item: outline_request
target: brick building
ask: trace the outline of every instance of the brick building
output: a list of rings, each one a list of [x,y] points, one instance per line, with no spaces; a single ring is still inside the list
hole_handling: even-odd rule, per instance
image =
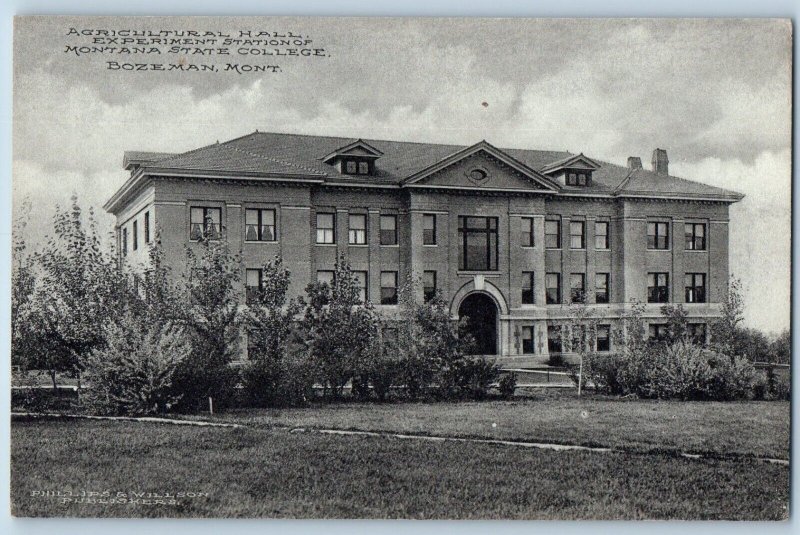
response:
[[[511,360],[544,357],[562,347],[553,324],[566,317],[571,300],[582,299],[611,325],[633,299],[646,303],[651,337],[660,335],[664,326],[659,310],[664,302],[684,304],[695,336],[706,337],[706,323],[719,313],[728,283],[728,207],[742,198],[741,194],[668,175],[667,151],[655,149],[650,170],[644,170],[640,158],[630,157],[626,168],[566,152],[500,149],[484,141],[468,147],[461,146],[254,132],[246,136],[179,154],[125,152],[124,165],[132,174],[104,207],[116,217],[119,250],[128,264],[146,262],[146,246],[158,225],[166,259],[178,270],[183,264],[185,246],[206,231],[218,236],[243,255],[242,279],[248,285],[259,284],[259,265],[279,254],[292,273],[291,294],[301,294],[309,281],[330,279],[337,255],[344,253],[362,284],[364,296],[389,315],[396,310],[397,286],[410,275],[422,279],[418,300],[438,289],[448,301],[454,318],[467,315],[483,352]],[[605,323],[598,329],[597,350],[612,349]]]

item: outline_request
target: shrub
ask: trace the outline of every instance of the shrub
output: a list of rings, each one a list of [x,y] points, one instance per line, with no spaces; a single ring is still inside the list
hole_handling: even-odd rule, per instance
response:
[[[491,384],[495,382],[499,377],[500,371],[498,366],[481,358],[467,358],[459,367],[459,375],[458,388],[456,392],[456,396],[477,400],[485,399],[488,395]]]
[[[188,357],[191,347],[182,328],[173,324],[161,324],[143,325],[140,317],[126,310],[106,328],[107,347],[92,354],[87,363],[87,379],[90,385],[83,400],[90,412],[106,414],[146,415],[166,412],[179,401],[180,397],[172,388],[174,375],[180,363]]]
[[[501,398],[508,399],[512,398],[515,392],[518,378],[516,372],[509,372],[511,373],[505,373],[499,380],[498,388]]]

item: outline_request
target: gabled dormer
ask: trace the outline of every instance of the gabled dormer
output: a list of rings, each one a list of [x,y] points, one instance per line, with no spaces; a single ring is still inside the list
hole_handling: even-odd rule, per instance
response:
[[[333,166],[341,173],[347,175],[358,176],[371,175],[375,174],[375,163],[377,159],[381,157],[383,153],[363,140],[359,139],[354,142],[337,149],[323,158],[322,161]]]
[[[587,187],[592,185],[592,173],[601,166],[598,163],[582,154],[578,154],[549,164],[542,168],[541,172],[554,180],[563,186],[578,187]]]

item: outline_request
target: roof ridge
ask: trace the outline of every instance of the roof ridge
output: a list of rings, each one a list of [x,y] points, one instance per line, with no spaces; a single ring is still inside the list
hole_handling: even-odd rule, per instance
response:
[[[233,146],[229,146],[228,148],[240,153],[246,154],[251,156],[269,161],[308,172],[316,175],[327,176],[327,174],[309,167],[285,161],[272,157],[252,152]]]

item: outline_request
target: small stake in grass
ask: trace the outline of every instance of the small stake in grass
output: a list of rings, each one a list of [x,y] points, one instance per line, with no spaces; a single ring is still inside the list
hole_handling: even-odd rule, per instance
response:
[[[213,402],[212,397],[210,397],[208,398],[209,404],[209,409],[210,415],[213,415]]]

